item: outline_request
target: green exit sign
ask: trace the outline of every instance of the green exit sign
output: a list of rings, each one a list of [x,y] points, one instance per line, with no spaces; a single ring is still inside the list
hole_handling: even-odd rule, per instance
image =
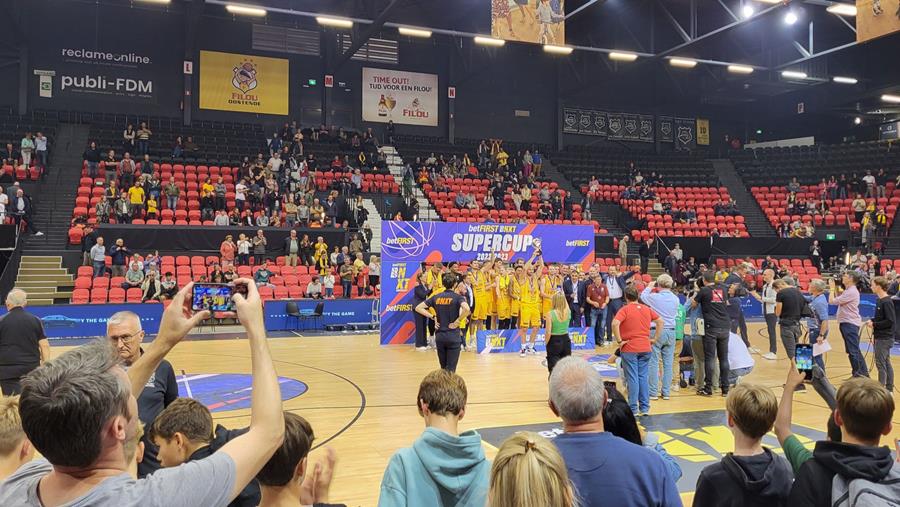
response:
[[[830,233],[826,234],[826,240],[835,240],[836,236],[834,233]]]
[[[315,79],[308,79],[308,85],[312,86],[316,86],[317,84],[317,80]]]

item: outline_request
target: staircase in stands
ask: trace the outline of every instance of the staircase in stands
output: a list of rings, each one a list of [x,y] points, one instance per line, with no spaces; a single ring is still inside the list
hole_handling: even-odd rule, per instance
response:
[[[383,146],[378,150],[385,156],[390,172],[398,186],[403,189],[403,176],[404,166],[402,157],[396,149],[392,146]],[[419,211],[418,215],[420,220],[425,221],[439,221],[440,218],[420,187],[417,185],[413,185],[413,195],[417,201]]]
[[[58,128],[55,145],[50,147],[51,158],[47,174],[32,193],[35,210],[35,228],[45,234],[43,236],[25,235],[21,260],[18,271],[16,285],[26,291],[30,304],[51,304],[55,302],[69,302],[74,284],[72,276],[63,266],[60,252],[66,248],[71,214],[70,203],[74,201],[82,166],[82,153],[87,144],[89,127],[84,125],[61,123]]]
[[[710,160],[722,186],[727,187],[730,195],[736,202],[741,213],[744,217],[747,232],[753,237],[776,237],[775,232],[763,211],[740,177],[730,159],[714,159]]]

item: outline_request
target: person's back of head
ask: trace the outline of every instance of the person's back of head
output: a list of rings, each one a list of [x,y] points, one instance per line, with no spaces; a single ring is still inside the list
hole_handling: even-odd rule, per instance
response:
[[[711,271],[708,271],[704,272],[702,277],[703,279],[704,285],[711,285],[715,283],[716,276],[716,272],[709,270]]]
[[[442,369],[431,371],[422,381],[417,396],[417,404],[420,415],[427,417],[431,415],[461,419],[464,415],[467,399],[467,390],[465,382],[462,377],[453,372]]]
[[[602,422],[601,414],[607,395],[601,378],[590,364],[580,357],[568,356],[559,361],[554,368],[550,376],[550,399],[551,409],[566,423]]]
[[[280,448],[276,450],[269,460],[258,473],[256,477],[263,489],[281,487],[285,486],[295,478],[302,478],[306,471],[307,458],[315,438],[311,425],[301,416],[288,412],[284,412],[285,433],[283,442]]]
[[[158,457],[161,465],[166,468],[180,465],[189,459],[190,455],[199,448],[208,445],[213,437],[213,420],[209,409],[197,400],[190,398],[177,398],[156,417],[149,430],[149,437],[159,448]]]
[[[624,296],[627,302],[635,302],[639,300],[639,295],[637,290],[632,284],[624,289]]]
[[[553,443],[537,434],[530,432],[520,432],[511,436],[502,444],[492,465],[490,478],[489,507],[541,507],[546,506],[573,507],[576,503],[574,491],[568,477],[568,473],[562,457]]]
[[[758,385],[742,383],[734,387],[728,395],[726,402],[726,409],[728,416],[728,424],[732,431],[738,431],[745,436],[753,440],[761,440],[763,436],[771,430],[775,421],[778,407],[776,397],[769,388]]]
[[[624,396],[616,389],[608,389],[607,393],[609,400],[602,412],[604,430],[616,436],[638,445],[643,445],[643,440],[636,420],[633,412]]]
[[[4,480],[6,476],[14,471],[21,465],[33,459],[34,451],[24,432],[19,412],[19,396],[2,396],[0,400],[0,483]]]
[[[78,469],[87,467],[96,461],[112,442],[104,442],[109,424],[123,424],[126,437],[120,445],[137,429],[137,405],[130,392],[130,386],[125,373],[118,365],[118,355],[106,340],[98,340],[66,352],[45,363],[24,377],[22,381],[23,388],[20,400],[20,414],[24,431],[36,449],[53,465]]]
[[[837,391],[837,408],[835,412],[835,421],[843,430],[843,441],[850,443],[857,443],[875,446],[879,443],[881,436],[889,434],[892,428],[891,421],[895,407],[894,399],[889,392],[877,382],[866,377],[856,377],[845,381]]]

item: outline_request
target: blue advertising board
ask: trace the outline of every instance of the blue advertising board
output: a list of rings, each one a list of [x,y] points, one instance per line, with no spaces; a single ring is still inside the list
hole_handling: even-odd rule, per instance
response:
[[[364,323],[377,322],[377,299],[367,298],[365,299],[341,299],[319,300],[306,299],[298,300],[274,300],[265,302],[265,327],[269,331],[298,329],[297,318],[288,316],[286,310],[287,303],[292,301],[297,303],[301,312],[308,311],[314,311],[319,301],[324,303],[321,325],[345,325],[351,323]]]
[[[476,335],[476,349],[478,353],[502,353],[519,352],[527,330],[521,329],[513,329],[509,330],[500,330],[478,331]],[[589,327],[570,327],[568,332],[572,343],[572,350],[594,350],[595,346],[593,328]],[[545,352],[544,333],[546,329],[541,328],[536,336],[535,348],[536,352]]]

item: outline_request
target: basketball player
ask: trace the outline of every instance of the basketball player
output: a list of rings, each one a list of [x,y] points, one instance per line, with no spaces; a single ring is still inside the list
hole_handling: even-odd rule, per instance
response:
[[[512,271],[510,267],[501,263],[499,266],[499,272],[495,279],[494,288],[497,303],[496,307],[497,311],[498,329],[511,329],[510,323],[512,312],[512,304],[511,287]]]
[[[442,285],[450,288],[445,290],[421,303],[415,309],[418,313],[434,320],[436,332],[436,345],[440,367],[455,373],[459,358],[461,346],[460,324],[470,313],[470,309],[465,297],[452,290],[457,279],[455,275],[447,273],[442,276]],[[430,310],[434,311],[433,317]]]
[[[542,301],[541,314],[543,316],[550,312],[552,308],[552,298],[554,294],[560,290],[562,281],[559,275],[559,266],[555,264],[548,264],[548,274],[541,276],[541,297]]]
[[[513,273],[510,279],[510,296],[511,300],[510,313],[510,324],[509,329],[514,329],[518,328],[519,317],[521,310],[521,285],[525,283],[525,271],[524,264],[516,263]]]
[[[544,266],[543,259],[538,257],[539,261],[537,265],[532,264],[538,253],[534,253],[525,266],[525,280],[519,284],[520,294],[520,312],[518,325],[524,332],[520,356],[523,357],[527,354],[535,354],[534,345],[542,321],[541,310],[541,293],[540,289],[541,277]]]
[[[494,259],[492,258],[481,265],[480,261],[472,261],[470,271],[474,277],[475,306],[472,319],[474,324],[475,332],[487,329],[486,320],[493,313],[493,294],[492,269],[494,265]]]

